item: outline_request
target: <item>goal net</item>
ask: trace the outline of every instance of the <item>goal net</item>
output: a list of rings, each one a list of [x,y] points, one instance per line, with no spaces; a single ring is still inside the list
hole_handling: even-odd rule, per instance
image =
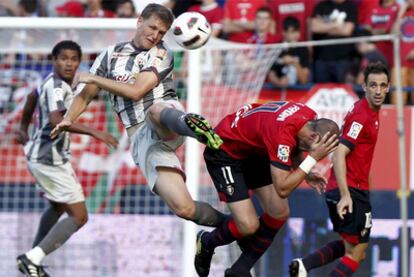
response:
[[[46,258],[45,263],[51,276],[182,276],[183,238],[183,221],[170,213],[168,207],[145,186],[145,180],[130,156],[128,139],[125,131],[115,116],[105,95],[100,95],[98,99],[94,100],[79,121],[88,126],[110,132],[121,141],[117,150],[108,150],[104,144],[86,136],[71,134],[72,163],[87,197],[86,203],[90,214],[88,223],[63,246]],[[90,29],[77,28],[76,20],[59,21],[58,27],[51,18],[49,23],[36,28],[31,24],[14,28],[8,27],[0,32],[0,129],[0,225],[0,243],[5,251],[0,252],[0,270],[6,276],[17,276],[15,257],[30,249],[42,211],[47,207],[47,203],[35,186],[35,181],[27,170],[23,147],[16,142],[14,133],[18,128],[26,95],[39,85],[52,68],[50,53],[54,44],[61,40],[72,39],[80,44],[84,53],[80,71],[87,71],[98,53],[110,45],[131,39],[134,34],[135,21],[129,21],[129,28],[113,29],[117,21],[111,20],[112,29],[95,26]],[[243,46],[212,39],[201,51],[201,113],[215,125],[225,115],[234,111],[244,103],[254,102],[257,98],[268,71],[281,49],[262,46]],[[188,86],[188,53],[177,47],[168,33],[166,39],[175,51],[175,67],[174,72],[177,91],[182,102],[186,105]],[[198,199],[206,201],[221,209],[225,208],[219,202],[202,160],[201,167],[188,169],[200,172]],[[223,247],[214,257],[211,276],[221,276],[234,258],[236,248]],[[177,151],[184,164],[184,146]]]

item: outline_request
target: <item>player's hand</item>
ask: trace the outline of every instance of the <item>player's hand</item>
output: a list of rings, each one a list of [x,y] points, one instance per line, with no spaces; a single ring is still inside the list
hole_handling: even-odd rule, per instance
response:
[[[309,152],[309,155],[318,161],[322,159],[332,152],[335,151],[338,145],[339,141],[336,134],[330,134],[330,132],[328,132],[317,142],[313,143]]]
[[[340,200],[337,205],[337,212],[341,220],[343,220],[346,213],[352,213],[353,209],[353,204],[352,199],[349,194],[345,196],[342,196]]]
[[[19,129],[20,130],[16,131],[16,138],[17,142],[23,145],[25,145],[29,140],[29,136],[27,132],[27,131]]]
[[[54,139],[62,132],[66,130],[70,127],[72,123],[71,121],[67,119],[63,119],[60,123],[55,126],[51,132],[50,135],[51,138]]]
[[[306,177],[305,179],[306,183],[320,194],[320,195],[325,192],[326,184],[327,186],[327,181],[325,177],[316,172],[310,172]]]
[[[94,75],[86,72],[81,72],[75,76],[74,84],[75,86],[81,83],[89,84],[93,82]]]
[[[99,131],[95,131],[97,132],[94,132],[94,137],[99,140],[103,141],[109,148],[117,148],[118,146],[118,140],[114,137],[108,133]]]

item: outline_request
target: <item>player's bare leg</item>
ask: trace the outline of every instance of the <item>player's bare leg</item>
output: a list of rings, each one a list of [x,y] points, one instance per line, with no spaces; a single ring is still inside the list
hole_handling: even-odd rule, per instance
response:
[[[182,175],[172,168],[162,167],[157,167],[158,177],[154,188],[154,192],[159,195],[168,206],[174,214],[184,219],[192,221],[199,225],[210,226],[216,226],[222,223],[226,218],[227,216],[216,210],[210,205],[207,203],[193,200],[186,186]]]
[[[195,138],[202,143],[213,149],[218,149],[223,142],[220,138],[214,131],[208,121],[199,115],[189,113],[187,114],[180,110],[162,103],[158,103],[150,107],[148,111],[148,116],[154,126],[156,131],[161,138],[170,138],[176,134]]]
[[[238,242],[242,249],[242,253],[236,262],[232,266],[232,267],[226,270],[226,276],[251,276],[250,271],[254,265],[268,248],[279,230],[284,224],[289,214],[289,208],[287,199],[280,198],[274,189],[272,185],[263,187],[253,190],[258,199],[264,211],[263,215],[260,218],[260,227],[255,234]]]

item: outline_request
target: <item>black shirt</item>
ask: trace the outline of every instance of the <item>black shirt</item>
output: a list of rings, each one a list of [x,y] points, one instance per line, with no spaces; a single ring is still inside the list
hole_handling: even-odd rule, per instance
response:
[[[345,17],[344,21],[354,23],[356,28],[358,23],[357,20],[358,16],[357,9],[354,3],[348,0],[340,4],[336,3],[331,0],[327,0],[320,2],[315,6],[312,17],[314,18],[320,16],[324,20],[328,22],[333,19],[330,19],[334,13],[338,13],[345,12]],[[339,45],[323,46],[315,47],[314,58],[316,59],[333,61],[331,60],[343,60],[352,58],[353,54],[353,44],[337,44]],[[334,36],[326,34],[319,34],[313,33],[313,39],[318,40],[340,38],[346,38],[342,36]]]

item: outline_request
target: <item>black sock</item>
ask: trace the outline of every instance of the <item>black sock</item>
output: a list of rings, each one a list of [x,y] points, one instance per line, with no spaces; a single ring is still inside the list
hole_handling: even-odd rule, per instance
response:
[[[210,204],[203,202],[198,201],[194,201],[196,207],[196,211],[194,217],[192,221],[199,225],[209,226],[212,227],[216,227],[222,224],[225,220],[229,218],[230,217],[226,215],[213,208]]]
[[[204,246],[208,249],[212,250],[217,247],[220,246],[229,244],[238,239],[242,239],[242,236],[237,228],[233,219],[228,219],[219,226],[210,232],[205,234],[202,238],[202,242]]]
[[[56,223],[59,219],[62,214],[62,213],[57,211],[51,207],[50,207],[44,211],[42,215],[40,220],[39,225],[35,239],[34,239],[32,247],[33,247],[37,246],[39,242],[43,239]]]
[[[326,264],[330,263],[339,258],[345,255],[345,248],[344,243],[341,239],[336,241],[333,241],[329,243],[302,259],[302,261],[307,271],[308,271],[314,268],[320,267]]]
[[[260,218],[260,226],[256,233],[252,236],[246,239],[242,242],[243,246],[243,251],[239,258],[233,265],[231,268],[234,273],[238,275],[246,275],[265,252],[268,249],[277,233],[284,224],[287,219],[280,220],[272,217],[267,214],[263,214]]]
[[[347,256],[344,256],[329,275],[329,277],[349,277],[353,275],[353,274],[357,269],[359,265],[359,263]]]
[[[165,108],[161,111],[160,116],[160,123],[172,131],[179,135],[197,138],[194,133],[188,126],[184,120],[185,113],[179,110],[172,108]]]

